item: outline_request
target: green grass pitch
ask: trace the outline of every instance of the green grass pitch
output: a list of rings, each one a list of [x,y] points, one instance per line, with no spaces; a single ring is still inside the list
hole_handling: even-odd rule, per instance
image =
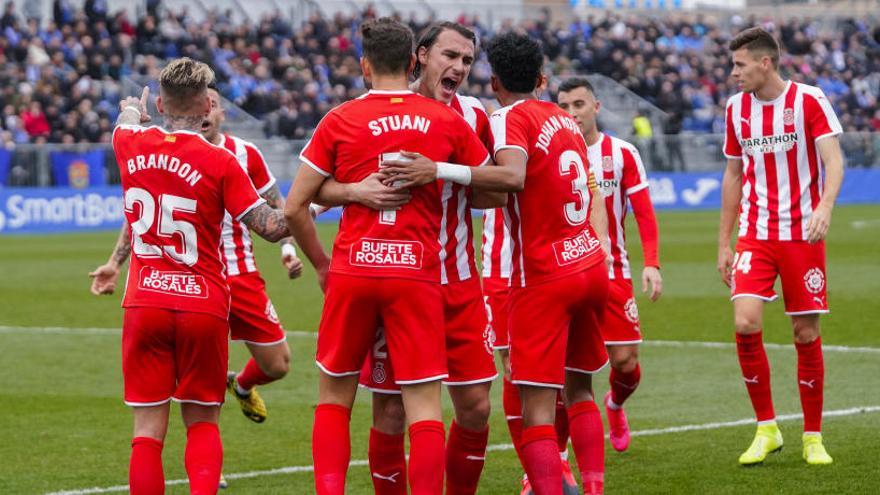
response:
[[[752,412],[741,380],[732,343],[731,306],[715,271],[717,212],[667,213],[659,214],[665,295],[654,305],[639,294],[638,302],[647,342],[642,349],[643,382],[626,406],[632,429],[646,434],[634,437],[630,450],[622,455],[606,448],[607,493],[773,493],[880,493],[878,462],[880,455],[880,303],[880,264],[877,257],[880,232],[880,206],[848,206],[835,209],[828,247],[829,298],[833,313],[823,319],[824,343],[842,347],[826,351],[826,411],[844,411],[824,421],[826,445],[836,462],[830,467],[807,467],[800,458],[800,418],[781,422],[787,447],[761,467],[740,468],[735,459],[750,442],[754,427],[750,424],[723,425],[750,417]],[[120,336],[114,329],[121,325],[120,295],[100,298],[89,295],[87,272],[106,259],[115,239],[115,233],[0,238],[0,428],[0,494],[33,494],[68,490],[83,494],[85,489],[126,485],[131,424],[130,413],[121,401]],[[234,401],[226,404],[221,421],[230,494],[312,493],[310,431],[316,394],[315,339],[307,334],[289,338],[293,356],[292,372],[286,379],[261,389],[269,407],[269,420],[260,426],[244,419]],[[283,276],[277,247],[259,241],[256,255],[279,315],[288,330],[315,332],[321,309],[321,296],[310,269],[301,280],[290,282]],[[768,347],[777,413],[783,415],[800,413],[795,377],[795,354],[781,301],[766,306],[765,340],[782,345]],[[521,471],[509,441],[500,405],[500,382],[495,382],[488,458],[479,494],[518,494]],[[175,415],[165,445],[166,479],[184,479],[183,460],[184,431]],[[352,419],[352,460],[365,460],[369,413],[369,397],[361,392]],[[371,493],[368,469],[354,465],[349,471],[349,494]],[[240,369],[248,355],[242,346],[232,345],[230,366]],[[632,256],[637,265],[641,258],[636,231],[631,229]],[[596,378],[599,397],[607,387],[607,371]],[[336,227],[323,224],[319,232],[329,242]],[[186,483],[180,482],[167,490],[172,494],[187,493]],[[674,431],[669,428],[697,424],[701,429]],[[710,347],[700,342],[726,343]],[[446,400],[446,419],[452,416]]]

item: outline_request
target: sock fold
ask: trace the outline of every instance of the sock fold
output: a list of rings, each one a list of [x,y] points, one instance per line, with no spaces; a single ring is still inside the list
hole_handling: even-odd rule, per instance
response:
[[[185,466],[189,479],[191,495],[199,495],[216,494],[222,469],[223,451],[218,425],[214,423],[204,422],[191,424],[187,430],[187,441],[185,451]]]
[[[368,458],[375,495],[407,495],[407,468],[404,443],[404,434],[387,434],[371,427],[369,441]]]
[[[321,404],[316,407],[312,437],[312,446],[316,491],[317,495],[344,495],[345,489],[345,480],[350,459],[351,451],[349,426],[351,413],[350,409],[340,405],[330,404]]]
[[[461,426],[453,420],[450,429],[449,438],[446,449],[446,495],[475,495],[485,461],[489,430],[488,427],[478,431],[468,429]]]
[[[164,493],[165,483],[162,461],[163,442],[157,439],[146,437],[135,437],[131,443],[132,450],[130,460],[129,481],[130,493],[134,495],[160,495]]]
[[[797,374],[800,399],[804,416],[804,432],[821,433],[822,414],[824,395],[824,376],[825,372],[821,336],[812,342],[804,344],[795,343],[798,357],[797,368]]]
[[[410,446],[410,453],[408,475],[412,495],[436,495],[442,493],[445,470],[445,433],[444,426],[441,421],[423,420],[411,424],[409,428]]]
[[[743,378],[758,421],[768,421],[776,419],[773,405],[770,380],[770,368],[762,340],[762,331],[752,334],[736,334],[736,340],[737,352]]]

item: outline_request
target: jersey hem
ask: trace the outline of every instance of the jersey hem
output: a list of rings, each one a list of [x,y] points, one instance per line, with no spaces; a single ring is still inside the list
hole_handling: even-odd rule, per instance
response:
[[[243,217],[262,204],[266,202],[264,198],[258,198],[254,203],[247,208],[234,219],[239,223]]]
[[[747,293],[743,293],[739,294],[736,294],[730,297],[730,302],[740,298],[747,297],[751,297],[755,298],[760,299],[766,302],[772,302],[778,299],[779,295],[767,296],[762,296],[757,294]]]
[[[273,177],[267,184],[257,190],[258,194],[262,195],[266,192],[273,186],[277,183],[277,180]]]
[[[590,375],[598,373],[604,369],[605,367],[609,365],[610,361],[606,359],[605,363],[597,369],[593,370],[585,370],[577,368],[571,367],[565,367],[565,371],[575,372],[583,374],[590,374]]]
[[[554,383],[537,382],[522,380],[511,380],[511,383],[518,385],[526,385],[540,387],[558,389],[563,389],[563,385]]]
[[[338,377],[343,377],[355,375],[360,375],[361,370],[354,371],[340,372],[335,372],[331,371],[323,365],[317,360],[315,362],[317,366],[321,371],[330,376],[340,378]]]
[[[785,314],[791,316],[805,315],[816,314],[826,314],[830,313],[830,309],[822,309],[820,310],[816,310],[794,311],[786,311]]]
[[[490,377],[486,377],[478,379],[465,381],[450,381],[444,380],[442,383],[447,386],[464,386],[485,383],[493,381],[499,376],[497,372]]]
[[[325,177],[330,177],[332,174],[329,172],[320,168],[308,159],[301,155],[300,156],[300,160],[307,164],[310,167],[321,175]]]
[[[623,192],[628,196],[631,195],[644,189],[649,187],[649,183],[645,182],[642,183],[627,189]]]
[[[437,375],[420,379],[412,380],[395,380],[395,384],[403,386],[417,384],[426,383],[441,380],[448,378],[448,372],[443,374]]]
[[[838,136],[838,135],[842,134],[842,131],[833,130],[830,132],[819,136],[814,139],[814,142],[817,142],[823,139],[830,137]]]

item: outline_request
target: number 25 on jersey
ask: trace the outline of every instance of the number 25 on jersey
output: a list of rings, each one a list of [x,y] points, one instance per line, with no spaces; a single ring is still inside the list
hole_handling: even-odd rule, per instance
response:
[[[127,190],[125,197],[125,212],[134,213],[134,205],[139,204],[140,216],[135,222],[131,223],[132,237],[132,249],[134,254],[142,258],[155,258],[162,257],[163,253],[178,263],[190,266],[194,265],[198,262],[197,233],[193,224],[184,220],[174,220],[174,212],[196,213],[196,204],[195,200],[163,193],[158,197],[159,217],[156,234],[163,242],[162,246],[147,243],[142,238],[155,224],[157,202],[149,192],[141,188],[134,187]],[[172,243],[175,234],[179,234],[181,239],[180,250]]]

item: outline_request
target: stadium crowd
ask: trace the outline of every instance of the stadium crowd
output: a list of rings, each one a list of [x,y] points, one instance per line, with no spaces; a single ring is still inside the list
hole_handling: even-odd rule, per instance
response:
[[[233,23],[231,13],[215,12],[198,21],[185,10],[177,12],[152,8],[139,20],[103,10],[105,2],[85,2],[85,8],[75,10],[69,1],[55,0],[52,19],[43,23],[26,11],[20,12],[8,1],[0,19],[0,107],[3,113],[0,138],[5,146],[20,143],[108,142],[125,76],[142,75],[154,80],[165,59],[185,55],[206,61],[215,68],[223,95],[266,123],[266,135],[305,139],[328,109],[363,92],[358,61],[360,46],[356,28],[363,19],[376,16],[371,8],[355,16],[313,17],[297,28],[279,15],[267,16],[257,23]],[[703,16],[673,14],[657,19],[612,13],[562,24],[530,19],[517,26],[505,22],[500,29],[519,28],[542,40],[549,59],[548,69],[556,76],[591,73],[608,75],[669,114],[661,133],[722,132],[725,100],[736,90],[728,83],[730,62],[725,43],[742,26],[760,24],[776,33],[786,51],[781,62],[783,75],[821,87],[832,101],[846,131],[880,131],[880,26],[870,26],[859,20],[840,21],[835,27],[806,19],[779,23],[734,17],[720,24]],[[482,55],[471,72],[467,93],[491,99],[489,62]],[[474,28],[483,39],[493,36],[492,30],[474,17],[463,17],[457,20]],[[425,26],[411,18],[409,23],[416,33]]]

